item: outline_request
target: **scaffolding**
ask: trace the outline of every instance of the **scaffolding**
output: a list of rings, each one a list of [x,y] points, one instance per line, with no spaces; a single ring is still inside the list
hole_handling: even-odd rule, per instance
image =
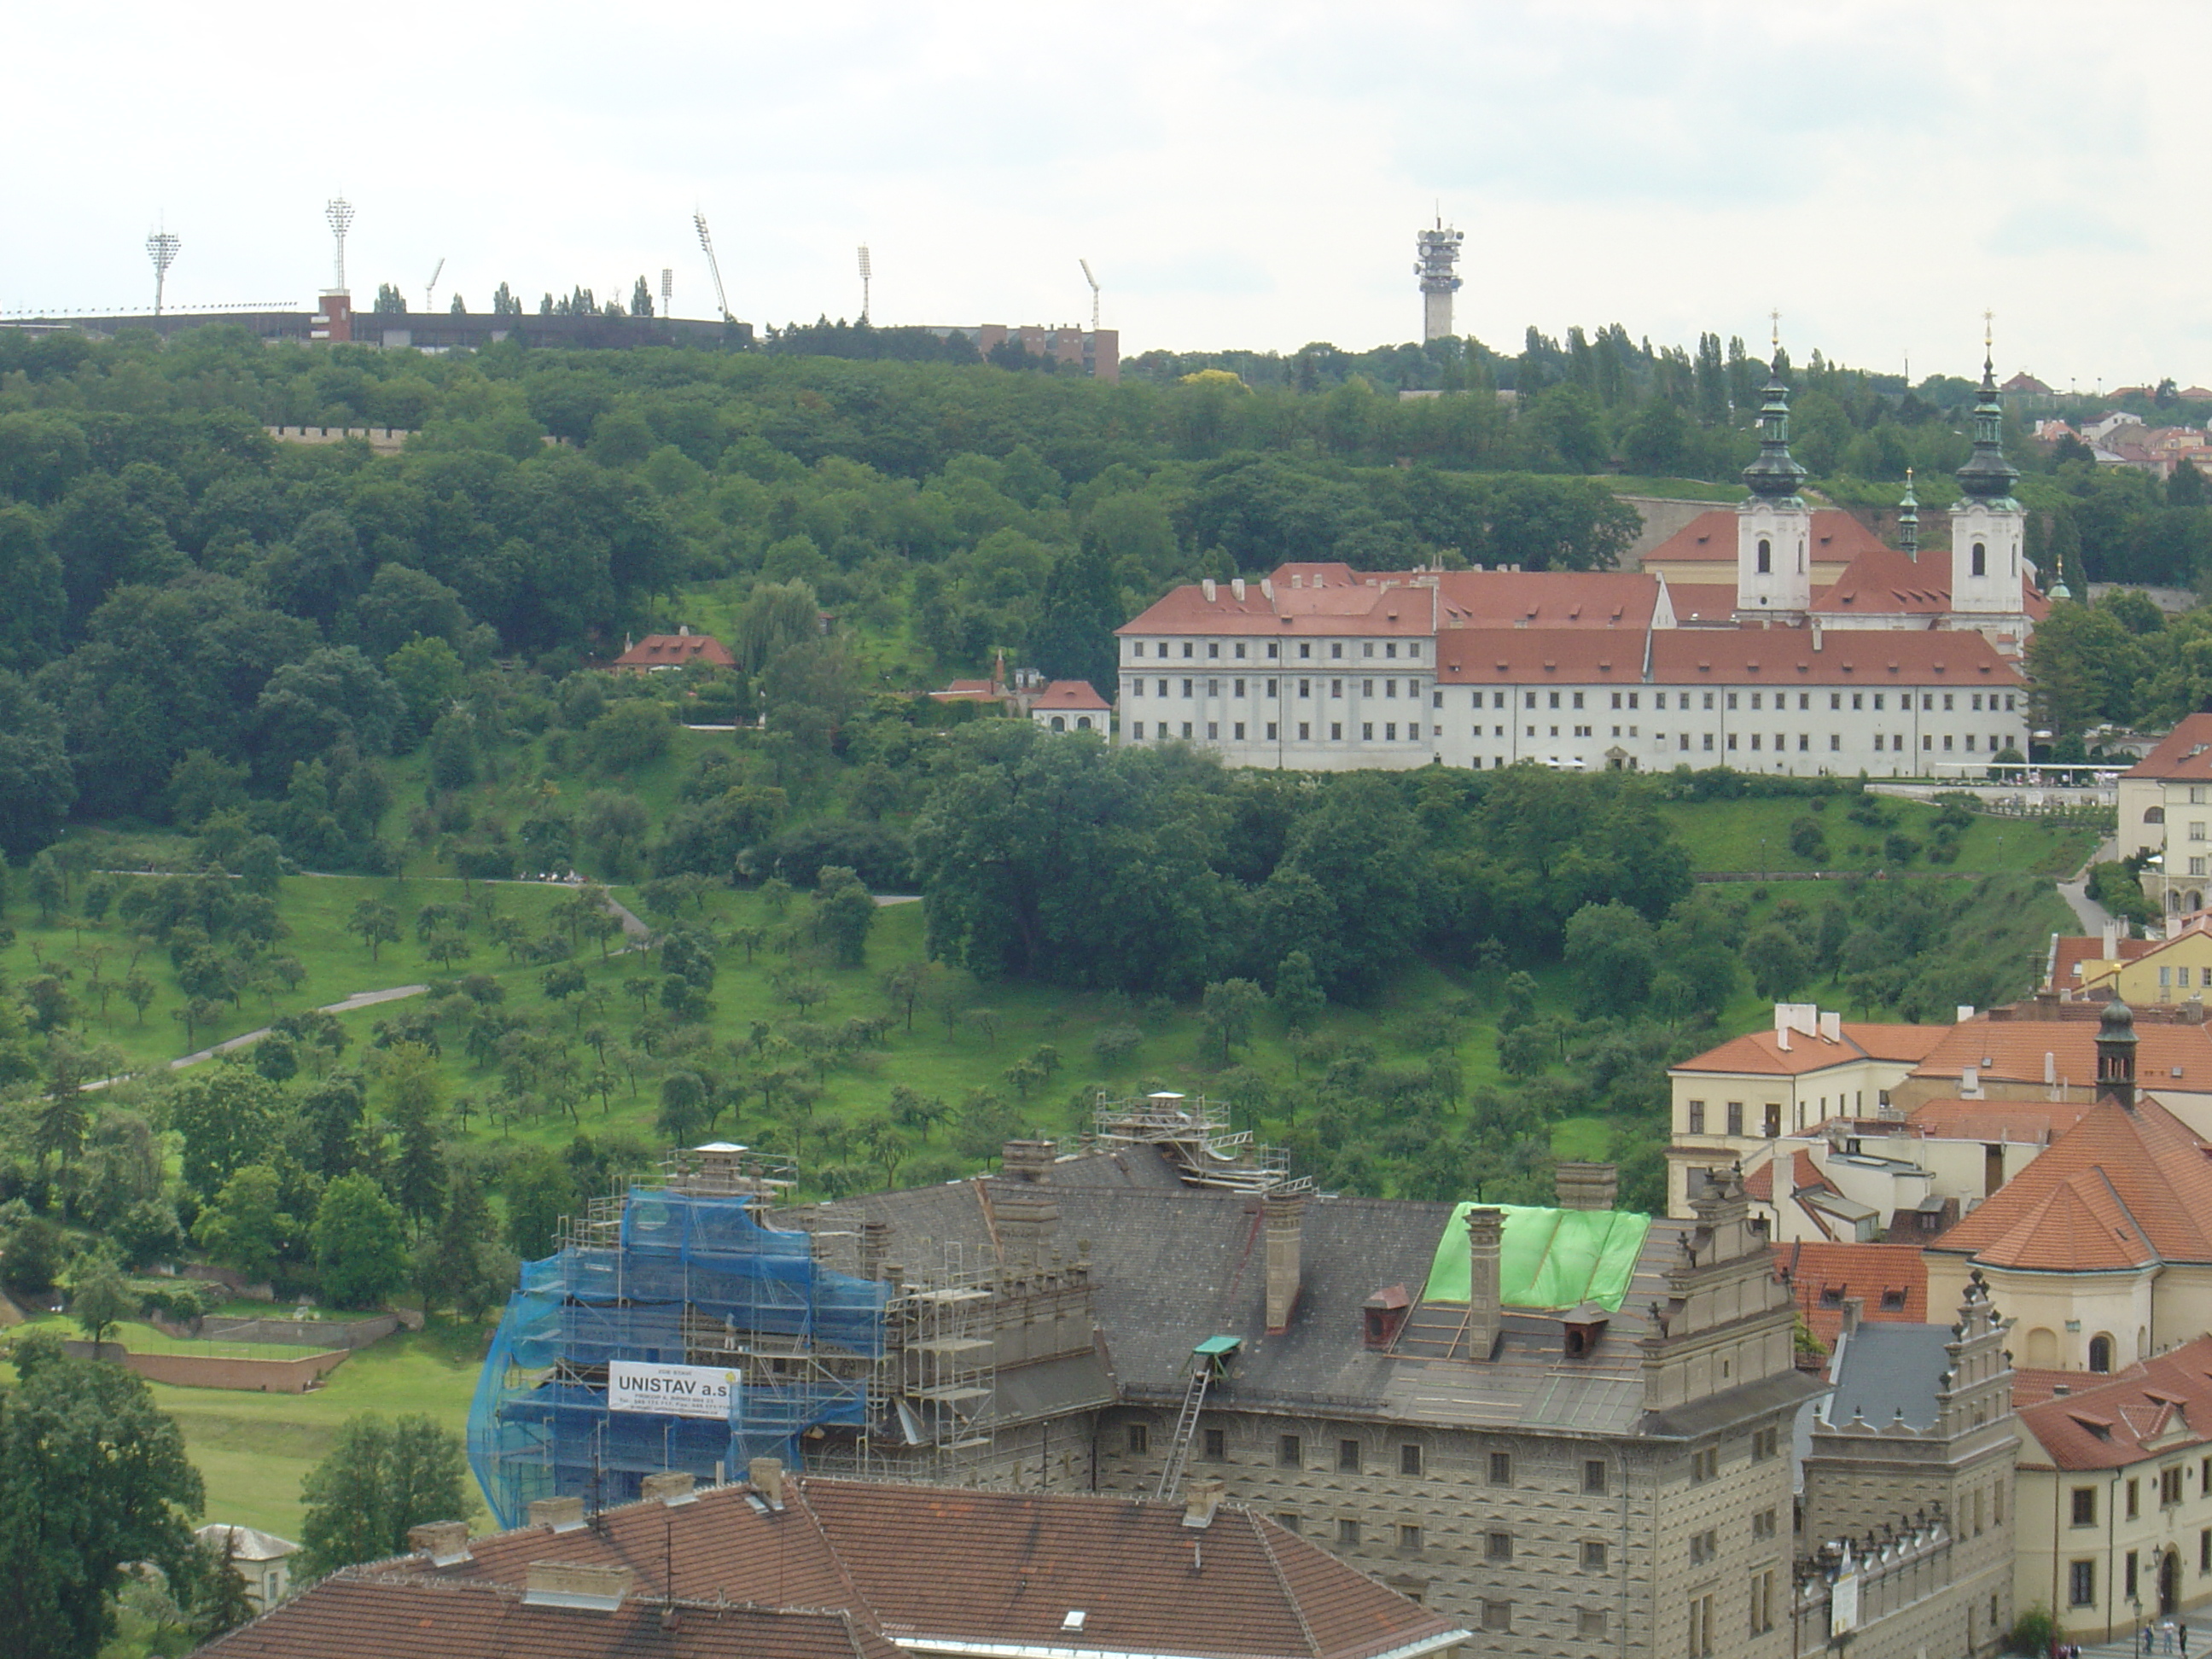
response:
[[[994,1352],[988,1276],[969,1274],[957,1255],[908,1285],[857,1235],[772,1225],[769,1206],[791,1190],[791,1174],[735,1146],[716,1144],[663,1165],[658,1182],[634,1184],[563,1223],[556,1255],[525,1265],[480,1376],[468,1426],[471,1464],[501,1525],[518,1525],[535,1498],[580,1495],[592,1509],[635,1498],[644,1476],[674,1468],[716,1482],[741,1474],[753,1457],[773,1456],[789,1465],[952,1479],[989,1443]],[[716,1417],[614,1407],[609,1368],[620,1364],[694,1367],[726,1390],[726,1410]]]
[[[1095,1133],[1102,1143],[1149,1144],[1158,1147],[1188,1184],[1247,1194],[1296,1194],[1311,1190],[1312,1178],[1291,1176],[1286,1151],[1256,1143],[1250,1131],[1231,1131],[1225,1109],[1201,1097],[1194,1098],[1173,1091],[1158,1091],[1137,1098],[1113,1101],[1101,1090],[1097,1098]]]

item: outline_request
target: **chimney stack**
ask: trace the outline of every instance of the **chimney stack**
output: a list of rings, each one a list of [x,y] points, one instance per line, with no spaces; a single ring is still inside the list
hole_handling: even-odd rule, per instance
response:
[[[1302,1276],[1302,1221],[1305,1200],[1304,1194],[1268,1192],[1262,1200],[1265,1240],[1265,1329],[1272,1334],[1286,1331],[1298,1297]]]
[[[1588,1211],[1612,1211],[1618,1200],[1618,1166],[1609,1163],[1571,1161],[1558,1164],[1555,1168],[1555,1192],[1557,1206],[1565,1210]]]
[[[991,1190],[1005,1267],[1013,1272],[1041,1267],[1048,1255],[1058,1222],[1057,1203],[1051,1191],[1050,1175],[1055,1155],[1055,1143],[1048,1140],[1018,1139],[1003,1143],[1000,1172]]]
[[[434,1566],[447,1566],[471,1560],[468,1547],[468,1528],[465,1522],[453,1521],[420,1524],[408,1529],[407,1539],[410,1549],[427,1555]]]
[[[647,1501],[659,1501],[667,1507],[676,1507],[693,1502],[696,1497],[695,1476],[689,1471],[665,1471],[646,1476],[641,1483],[641,1498]]]
[[[1186,1511],[1182,1524],[1187,1528],[1202,1528],[1209,1527],[1225,1495],[1225,1481],[1218,1476],[1190,1480],[1185,1487]]]
[[[2103,925],[2101,931],[2101,959],[2110,961],[2118,958],[2118,927],[2117,922],[2108,920]]]
[[[583,1499],[578,1496],[532,1500],[527,1506],[528,1524],[532,1527],[542,1526],[556,1534],[580,1529],[585,1525]]]
[[[748,1480],[757,1493],[775,1510],[781,1510],[785,1507],[784,1470],[780,1460],[773,1458],[762,1457],[750,1460],[748,1465]]]
[[[1863,1297],[1847,1297],[1843,1300],[1840,1330],[1843,1334],[1856,1334],[1863,1320],[1865,1304]]]
[[[1495,1352],[1502,1322],[1501,1249],[1504,1212],[1492,1206],[1471,1208],[1466,1218],[1469,1252],[1468,1293],[1469,1298],[1468,1332],[1470,1359],[1486,1363]]]

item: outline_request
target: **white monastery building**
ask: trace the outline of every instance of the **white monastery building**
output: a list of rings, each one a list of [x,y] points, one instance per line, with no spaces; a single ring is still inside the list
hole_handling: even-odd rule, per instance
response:
[[[1204,582],[1176,589],[1120,630],[1119,742],[1190,742],[1237,765],[1310,770],[1407,768],[1432,763],[1483,769],[1528,761],[1565,769],[1664,769],[1682,764],[1787,773],[1940,776],[2027,751],[2029,710],[2019,662],[2033,623],[2048,608],[2021,554],[2025,519],[2001,445],[2001,410],[1991,368],[1986,365],[1948,572],[1917,561],[1917,514],[1907,489],[1904,552],[1884,546],[1844,513],[1812,510],[1796,492],[1804,472],[1789,454],[1786,388],[1771,377],[1761,416],[1761,453],[1743,475],[1751,494],[1733,513],[1704,514],[1633,573],[1528,572],[1514,568],[1361,573],[1342,563],[1289,563],[1256,581]],[[1726,519],[1734,518],[1735,601],[1717,581],[1672,590],[1668,566],[1692,574]],[[1822,555],[1856,547],[1839,574],[1816,588]]]

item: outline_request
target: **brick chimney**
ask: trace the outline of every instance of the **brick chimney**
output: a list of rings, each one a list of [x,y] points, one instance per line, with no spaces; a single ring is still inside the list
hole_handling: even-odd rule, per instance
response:
[[[471,1560],[468,1547],[468,1529],[466,1522],[455,1521],[425,1523],[410,1528],[406,1536],[410,1549],[428,1556],[434,1566],[446,1566]]]
[[[1471,1208],[1466,1218],[1469,1253],[1469,1306],[1468,1324],[1469,1358],[1486,1363],[1494,1353],[1502,1325],[1501,1249],[1504,1212],[1495,1207]]]
[[[1616,1206],[1619,1185],[1617,1166],[1607,1162],[1561,1162],[1555,1166],[1555,1189],[1557,1207],[1566,1210],[1588,1211],[1610,1211]]]
[[[1186,1512],[1182,1524],[1187,1528],[1201,1528],[1209,1527],[1225,1495],[1225,1481],[1218,1476],[1191,1480],[1185,1486]]]
[[[990,1192],[1004,1264],[1010,1271],[1040,1267],[1049,1256],[1058,1223],[1057,1204],[1051,1189],[1051,1172],[1057,1148],[1053,1141],[1022,1139],[1006,1142],[1002,1147],[1000,1171]]]
[[[641,1483],[641,1498],[647,1501],[659,1500],[669,1508],[692,1503],[696,1497],[694,1475],[689,1471],[666,1471],[646,1476]]]
[[[1286,1331],[1297,1304],[1302,1279],[1302,1223],[1305,1200],[1304,1194],[1268,1192],[1262,1200],[1265,1235],[1265,1328],[1270,1334]]]
[[[749,1482],[761,1498],[773,1510],[781,1510],[785,1507],[785,1475],[782,1465],[778,1459],[762,1457],[750,1460],[748,1466]]]
[[[576,1496],[532,1500],[527,1506],[528,1524],[532,1527],[542,1526],[556,1534],[581,1528],[585,1523],[583,1499]]]

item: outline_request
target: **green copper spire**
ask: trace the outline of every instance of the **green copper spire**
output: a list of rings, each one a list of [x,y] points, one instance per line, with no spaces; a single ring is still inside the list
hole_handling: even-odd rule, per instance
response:
[[[2002,407],[1995,380],[1990,337],[1985,331],[1985,364],[1974,416],[1973,450],[1968,462],[1955,474],[1966,497],[2001,507],[2010,507],[2012,489],[2020,476],[2004,458],[2002,444]]]
[[[1759,418],[1760,454],[1742,472],[1743,482],[1753,495],[1770,500],[1784,500],[1795,497],[1801,481],[1807,476],[1805,469],[1795,461],[1789,450],[1788,388],[1781,380],[1778,349],[1766,385]]]
[[[1913,488],[1913,471],[1908,467],[1905,492],[1899,504],[1898,530],[1901,550],[1909,556],[1917,559],[1918,550],[1919,521],[1917,499]]]

